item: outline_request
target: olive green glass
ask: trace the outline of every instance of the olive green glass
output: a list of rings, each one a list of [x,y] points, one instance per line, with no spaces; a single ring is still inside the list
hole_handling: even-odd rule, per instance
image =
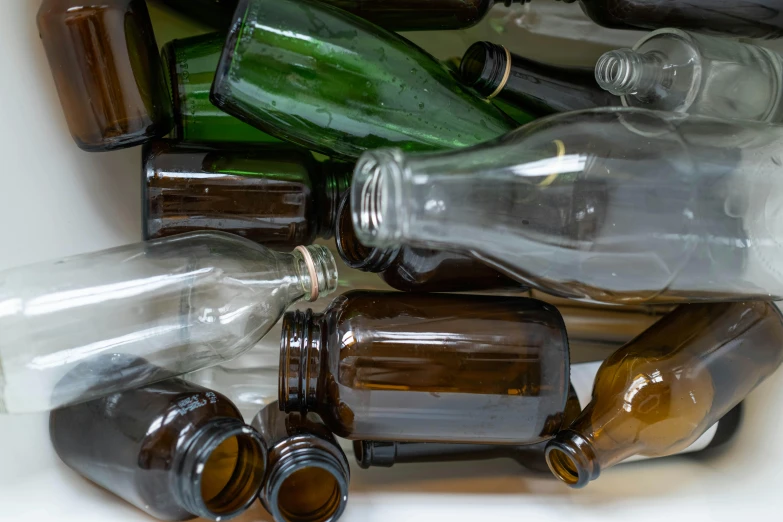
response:
[[[186,141],[249,143],[281,142],[281,141],[245,123],[215,107],[209,100],[210,91],[225,40],[224,36],[219,33],[212,33],[169,42],[163,48],[162,57],[173,101],[175,126],[173,138]]]
[[[499,110],[462,85],[434,58],[407,40],[346,12],[311,0],[243,0],[239,6],[217,70],[211,100],[221,109],[275,136],[326,154],[356,157],[369,148],[396,146],[408,151],[451,149],[478,143],[501,135],[516,126]]]

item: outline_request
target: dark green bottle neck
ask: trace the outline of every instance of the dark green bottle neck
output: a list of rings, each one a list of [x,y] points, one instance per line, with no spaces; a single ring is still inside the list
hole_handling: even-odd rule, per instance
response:
[[[323,363],[324,355],[327,349],[326,340],[328,333],[327,326],[323,319],[325,314],[315,314],[309,309],[305,311],[288,312],[283,316],[280,352],[279,394],[278,399],[281,409],[287,413],[296,412],[305,415],[310,411],[316,412],[321,392],[319,386],[321,370],[325,368]]]
[[[480,41],[470,46],[463,56],[460,67],[460,71],[463,82],[475,89],[481,95],[489,99],[494,98],[504,87],[510,75],[511,61],[511,55],[505,47],[488,42]]]
[[[363,246],[356,237],[352,222],[350,196],[347,192],[343,197],[337,211],[337,220],[335,228],[335,235],[337,250],[343,261],[351,268],[372,273],[381,273],[388,269],[399,259],[402,247],[387,249]]]
[[[329,160],[322,163],[320,173],[313,173],[311,177],[314,181],[319,180],[320,184],[316,190],[316,207],[319,213],[317,228],[317,235],[322,238],[327,239],[334,236],[342,200],[349,190],[352,176],[352,164]]]

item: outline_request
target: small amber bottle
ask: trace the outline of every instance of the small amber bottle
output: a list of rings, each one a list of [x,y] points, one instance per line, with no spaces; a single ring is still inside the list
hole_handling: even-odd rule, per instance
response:
[[[171,100],[166,86],[159,54],[146,4],[143,0],[104,0],[98,3],[81,0],[44,0],[38,13],[38,26],[71,134],[79,147],[89,151],[102,151],[133,146],[166,134],[173,126]]]
[[[50,436],[58,456],[73,470],[155,517],[164,520],[182,520],[199,517],[215,520],[226,519],[245,511],[254,501],[263,481],[266,451],[259,434],[243,421],[237,408],[224,396],[180,379],[173,379],[56,410],[50,414]],[[66,379],[91,379],[90,367],[82,365],[66,375]]]
[[[604,361],[596,377],[592,400],[569,428],[559,433],[546,447],[546,457],[551,471],[567,485],[578,488],[597,478],[603,470],[635,455],[660,456],[676,453],[689,446],[777,368],[783,360],[783,320],[775,304],[764,302],[725,303],[682,305]]]
[[[535,443],[553,436],[565,406],[569,382],[568,342],[562,317],[554,306],[528,298],[387,292],[353,291],[336,298],[323,314],[297,311],[285,314],[282,326],[279,399],[284,411],[317,412],[335,434],[350,439],[507,443]]]
[[[281,411],[276,400],[262,409],[253,420],[252,425],[260,434],[268,450],[267,473],[266,480],[259,497],[266,509],[273,515],[275,522],[334,522],[341,516],[347,503],[350,478],[349,464],[344,452],[318,415],[311,413],[304,415],[297,413],[287,414]]]
[[[397,290],[411,292],[456,292],[479,291],[498,289],[515,289],[521,292],[527,290],[521,283],[505,276],[482,262],[466,254],[413,247],[406,245],[388,249],[367,247],[361,244],[356,237],[352,223],[349,194],[345,193],[338,210],[335,237],[338,253],[348,267],[377,274],[388,284]]]
[[[142,172],[144,240],[203,230],[231,232],[271,248],[291,249],[299,245],[310,245],[317,237],[330,238],[333,234],[338,204],[350,181],[350,167],[336,162],[319,162],[307,151],[282,144],[253,146],[233,144],[179,144],[166,140],[157,140],[144,148]]]

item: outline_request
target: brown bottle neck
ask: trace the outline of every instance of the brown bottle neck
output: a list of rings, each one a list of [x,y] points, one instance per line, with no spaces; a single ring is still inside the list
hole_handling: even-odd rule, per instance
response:
[[[352,166],[346,163],[331,161],[325,161],[321,166],[321,172],[314,175],[311,179],[321,179],[321,184],[316,190],[316,203],[319,215],[317,226],[317,235],[322,238],[329,239],[335,235],[335,229],[337,225],[339,209],[344,196],[349,191],[352,174]]]
[[[288,312],[283,316],[280,354],[279,393],[279,402],[281,409],[287,413],[298,412],[304,415],[309,411],[314,411],[318,402],[320,377],[323,355],[327,348],[325,342],[327,331],[323,320],[324,314],[315,314],[309,309],[305,311]]]
[[[390,268],[398,259],[401,251],[401,247],[389,249],[368,247],[361,244],[356,237],[352,221],[351,213],[350,194],[346,193],[342,198],[337,211],[337,222],[335,228],[335,236],[337,249],[339,254],[347,266],[354,269],[372,273],[380,273]]]

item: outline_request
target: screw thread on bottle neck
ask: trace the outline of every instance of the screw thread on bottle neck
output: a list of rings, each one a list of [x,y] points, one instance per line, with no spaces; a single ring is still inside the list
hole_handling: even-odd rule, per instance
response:
[[[646,98],[653,94],[655,86],[659,83],[661,76],[661,61],[657,53],[641,53],[628,49],[621,49],[608,52],[601,56],[596,64],[595,77],[600,87],[617,96],[623,96],[632,94],[639,98]]]
[[[329,295],[336,290],[338,282],[338,273],[335,259],[327,247],[320,245],[299,246],[291,253],[294,257],[296,272],[306,299],[312,302],[321,297]]]
[[[196,516],[211,519],[230,518],[248,509],[253,503],[262,485],[265,473],[266,449],[258,433],[238,418],[223,417],[214,419],[196,431],[183,449],[174,467],[174,495],[185,510]],[[234,439],[236,455],[233,469],[216,470],[210,464],[214,452],[219,451],[220,446]],[[229,476],[228,482],[213,498],[205,498],[202,485],[206,481],[214,480],[212,473]],[[226,462],[222,455],[216,455],[220,467],[225,468]]]
[[[367,247],[361,244],[356,237],[351,215],[350,194],[345,194],[339,206],[337,220],[335,228],[335,237],[338,253],[347,266],[364,272],[377,273],[383,272],[391,266],[397,258],[400,252],[400,248],[388,248],[390,249]]]
[[[465,83],[474,88],[480,95],[492,98],[501,91],[509,77],[508,70],[510,63],[508,51],[502,46],[488,42],[480,41],[470,46],[464,54],[460,64],[460,76]]]
[[[322,322],[323,314],[315,314],[309,309],[304,312],[300,311],[288,312],[283,316],[280,354],[278,398],[281,409],[287,413],[296,411],[304,415],[317,405],[318,384],[321,367],[321,352],[327,348],[322,345]]]

